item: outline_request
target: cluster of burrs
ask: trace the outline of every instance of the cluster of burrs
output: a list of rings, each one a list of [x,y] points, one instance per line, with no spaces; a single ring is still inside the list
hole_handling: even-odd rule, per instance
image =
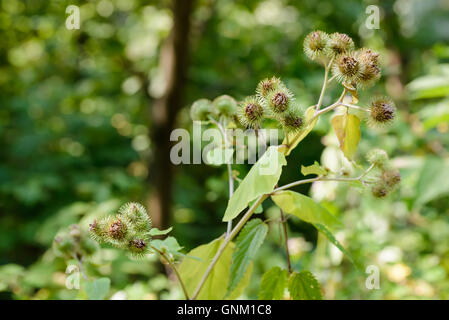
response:
[[[92,255],[98,248],[98,245],[84,232],[80,228],[78,224],[71,224],[68,229],[59,232],[54,239],[53,244],[53,248],[56,255],[68,259],[74,258],[80,260],[84,257]]]
[[[91,236],[97,241],[101,243],[107,243],[121,249],[128,251],[132,257],[138,258],[150,252],[150,242],[151,238],[150,234],[151,226],[151,220],[146,210],[141,204],[132,202],[123,205],[115,216],[107,216],[100,220],[95,220],[89,226]]]
[[[354,90],[362,89],[374,85],[381,75],[381,70],[379,66],[379,54],[368,48],[362,48],[356,49],[352,38],[345,34],[339,33],[328,34],[322,31],[313,31],[307,35],[304,41],[304,52],[310,59],[325,65],[330,65],[334,79],[340,82],[347,88]],[[389,98],[383,97],[374,99],[371,104],[369,111],[369,123],[373,125],[384,125],[389,123],[395,118],[395,107],[393,102]]]
[[[379,149],[375,149],[370,151],[367,155],[367,160],[376,170],[376,176],[372,182],[371,191],[375,197],[380,198],[387,196],[390,192],[394,190],[396,186],[400,183],[401,177],[399,171],[395,168],[393,166],[389,160],[387,153],[383,150]]]

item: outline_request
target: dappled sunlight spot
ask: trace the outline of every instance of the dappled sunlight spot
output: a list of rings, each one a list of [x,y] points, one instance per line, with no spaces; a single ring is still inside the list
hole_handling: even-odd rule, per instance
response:
[[[110,1],[106,0],[102,0],[97,4],[96,9],[98,14],[103,17],[107,17],[111,16],[114,11],[114,6]]]
[[[374,207],[373,210],[368,211],[363,218],[362,221],[363,224],[368,227],[372,230],[374,236],[380,238],[378,239],[383,239],[386,235],[389,229],[390,224],[389,223],[388,219],[379,215],[376,211],[372,211],[376,209]]]
[[[89,114],[93,113],[95,111],[96,107],[94,100],[88,98],[82,100],[80,105],[80,109],[82,113]]]
[[[388,246],[381,250],[377,255],[377,260],[380,264],[393,263],[400,261],[402,258],[402,250],[398,247],[392,246]]]
[[[128,78],[122,83],[122,89],[126,94],[131,95],[135,94],[141,87],[142,85],[140,80],[137,76],[133,76]]]
[[[148,170],[147,166],[143,163],[138,161],[133,161],[135,162],[130,163],[127,169],[128,172],[133,176],[142,178],[146,178],[148,174]]]
[[[289,23],[293,23],[297,24],[298,14],[297,9],[293,7],[286,7],[281,1],[277,0],[268,0],[260,3],[257,7],[254,12],[257,22],[261,24],[271,25],[278,26]]]
[[[423,280],[418,280],[412,285],[414,293],[418,296],[427,297],[432,297],[435,295],[435,291],[431,284]]]
[[[126,55],[129,59],[134,61],[139,60],[145,58],[151,58],[156,54],[156,50],[158,45],[158,39],[155,35],[151,34],[145,34],[147,35],[142,35],[132,39],[126,47]]]
[[[129,11],[133,9],[135,5],[135,0],[116,0],[115,2],[117,9],[121,10],[122,11]]]
[[[84,30],[85,28],[87,34],[94,38],[105,39],[109,38],[113,36],[115,32],[115,29],[113,25],[108,23],[100,23],[93,21],[88,21],[85,23]]]
[[[402,263],[398,263],[390,267],[389,265],[387,268],[387,275],[390,280],[394,282],[399,283],[403,282],[411,273],[411,268],[406,265]]]
[[[176,209],[174,213],[174,217],[177,223],[189,223],[193,221],[194,217],[194,213],[191,209],[187,208],[179,208],[181,209]]]
[[[144,151],[150,148],[150,141],[147,135],[139,135],[135,137],[134,137],[132,141],[132,146],[134,150],[139,151]]]
[[[66,152],[72,156],[77,157],[81,156],[84,152],[85,150],[84,146],[80,143],[69,138],[63,138],[59,140],[59,145],[61,149],[61,150]]]
[[[16,66],[21,67],[26,65],[30,63],[37,62],[43,58],[45,54],[43,46],[41,42],[35,39],[33,39],[28,41],[17,47],[10,49],[8,53],[8,59],[10,63]]]
[[[287,243],[289,250],[290,254],[291,254],[298,257],[304,253],[310,251],[313,247],[312,243],[306,241],[304,237],[294,237],[288,239]]]
[[[111,118],[111,125],[115,128],[116,128],[119,134],[124,136],[128,136],[131,135],[132,131],[132,127],[124,115],[120,113],[115,113]]]

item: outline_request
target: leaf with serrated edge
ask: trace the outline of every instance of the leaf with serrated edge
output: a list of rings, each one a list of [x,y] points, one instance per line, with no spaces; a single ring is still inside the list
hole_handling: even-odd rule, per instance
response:
[[[259,219],[252,219],[247,223],[240,233],[235,243],[235,248],[232,257],[232,263],[230,271],[230,279],[228,288],[228,292],[232,292],[244,275],[250,263],[254,258],[259,248],[262,244],[268,231],[268,226]]]
[[[284,155],[278,151],[276,146],[270,146],[264,154],[253,166],[247,175],[238,187],[230,199],[223,218],[223,221],[229,221],[238,216],[240,212],[246,208],[250,202],[262,195],[272,192],[280,177],[282,170],[282,166],[286,165],[286,160]]]
[[[287,285],[287,280],[288,274],[287,270],[284,270],[278,267],[274,267],[266,272],[263,276],[261,281],[260,286],[258,297],[261,300],[279,300],[283,299],[285,289]]]
[[[299,193],[288,190],[286,191],[279,192],[271,196],[272,200],[285,212],[293,215],[309,223],[321,223],[332,229],[341,226],[341,222],[325,208],[318,204],[312,199]]]
[[[342,245],[335,237],[324,225],[317,223],[313,225],[319,230],[317,231],[319,231],[325,235],[327,239],[341,251],[347,258],[357,269],[361,270],[361,266],[355,262],[355,261],[349,251],[345,249]]]
[[[289,279],[288,288],[290,295],[293,300],[321,300],[323,299],[319,283],[310,271],[302,271],[301,272],[292,274]]]

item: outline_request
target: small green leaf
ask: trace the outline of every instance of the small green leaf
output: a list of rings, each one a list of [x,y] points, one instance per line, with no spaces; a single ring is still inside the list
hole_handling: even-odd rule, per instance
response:
[[[258,296],[260,300],[279,300],[283,299],[285,289],[287,285],[287,280],[288,274],[287,270],[284,270],[278,267],[274,267],[266,272],[263,276],[261,281],[260,288]]]
[[[297,192],[289,191],[283,191],[272,195],[272,200],[285,212],[293,215],[305,221],[313,224],[318,223],[322,224],[332,229],[336,227],[341,226],[341,222],[333,215],[330,212],[310,198]]]
[[[152,246],[160,251],[164,252],[168,252],[174,255],[179,255],[179,254],[183,255],[179,252],[183,249],[182,248],[174,237],[168,237],[162,240],[157,239],[151,241],[151,246]]]
[[[345,249],[342,245],[335,237],[324,225],[317,223],[313,225],[317,228],[317,230],[323,233],[329,241],[339,249],[347,258],[350,262],[354,264],[354,266],[360,270],[361,270],[361,268],[355,261],[349,251]]]
[[[85,286],[85,290],[87,294],[88,299],[91,300],[104,300],[110,288],[110,279],[108,278],[99,278],[99,279],[92,281],[87,282]]]
[[[351,161],[357,149],[360,139],[361,135],[360,130],[360,120],[356,115],[346,113],[341,115],[336,115],[332,118],[331,122],[340,144],[340,148],[343,152],[346,158],[347,158]]]
[[[165,230],[160,230],[157,228],[153,228],[149,231],[149,235],[152,236],[166,235],[167,234],[172,231],[172,227],[169,228]]]
[[[321,300],[323,299],[319,282],[316,279],[311,272],[307,271],[302,271],[299,273],[293,273],[290,277],[288,285],[288,289],[291,297],[294,300]]]
[[[280,177],[282,170],[282,166],[286,165],[286,160],[284,154],[278,152],[278,148],[274,146],[270,146],[264,154],[253,166],[247,175],[238,187],[229,201],[222,221],[229,221],[238,216],[240,212],[246,208],[250,202],[264,194],[272,192]]]
[[[222,244],[223,239],[219,238],[207,244],[199,246],[189,252],[187,256],[196,257],[199,259],[184,259],[179,268],[179,272],[189,294],[191,296],[195,290],[204,273],[207,269],[211,261]],[[234,243],[230,242],[225,249],[211,272],[197,298],[200,300],[217,300],[224,299],[227,293],[230,273],[229,270],[232,260],[232,255],[234,247]],[[245,275],[233,292],[228,295],[229,300],[238,298],[249,283],[252,270],[252,264],[248,269]]]
[[[228,288],[228,292],[232,292],[243,277],[252,260],[253,260],[259,248],[262,244],[268,231],[268,226],[259,219],[253,219],[247,222],[237,238],[234,251],[232,257],[232,263],[230,271],[230,279]]]
[[[313,165],[307,166],[301,166],[301,173],[305,176],[312,174],[314,174],[320,176],[324,176],[328,174],[328,171],[322,167],[321,166],[316,160]]]

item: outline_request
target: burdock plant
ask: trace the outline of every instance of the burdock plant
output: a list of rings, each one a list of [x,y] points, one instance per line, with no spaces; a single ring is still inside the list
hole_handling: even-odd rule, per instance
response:
[[[212,299],[237,298],[249,283],[255,255],[265,238],[269,229],[267,222],[258,217],[251,219],[256,212],[260,213],[264,210],[263,203],[269,197],[279,209],[279,219],[269,219],[280,225],[285,243],[286,268],[275,267],[265,273],[261,280],[259,294],[260,299],[321,299],[322,295],[321,286],[309,270],[295,270],[291,263],[287,242],[288,238],[286,215],[290,215],[312,224],[353,262],[356,267],[361,266],[332,234],[343,225],[340,220],[313,199],[291,190],[295,186],[322,181],[335,181],[368,189],[374,197],[381,198],[388,196],[401,181],[399,172],[393,165],[385,151],[375,148],[363,157],[357,157],[358,144],[361,138],[361,113],[370,125],[383,126],[394,121],[396,108],[389,98],[375,98],[369,106],[360,106],[358,96],[361,90],[373,85],[380,77],[379,54],[368,48],[356,49],[353,40],[347,34],[335,33],[330,35],[322,31],[314,31],[305,37],[303,45],[305,56],[324,66],[324,78],[320,94],[315,104],[307,107],[295,100],[295,95],[281,79],[275,76],[264,79],[258,83],[254,92],[239,102],[226,94],[213,100],[201,99],[192,104],[191,119],[215,126],[220,130],[223,140],[221,148],[229,149],[236,145],[230,132],[238,126],[253,129],[256,133],[266,125],[278,125],[285,137],[279,146],[270,146],[243,179],[239,179],[230,162],[226,163],[229,183],[229,201],[222,220],[227,223],[227,229],[223,236],[191,250],[183,259],[178,272],[175,264],[180,248],[172,237],[165,238],[164,246],[153,236],[165,233],[151,227],[151,222],[144,208],[139,204],[131,203],[122,207],[116,215],[92,222],[90,229],[92,236],[96,239],[127,251],[132,257],[141,257],[149,253],[156,252],[169,262],[178,276],[186,297],[192,299]],[[335,172],[321,166],[316,160],[314,164],[301,164],[301,173],[306,177],[278,187],[278,182],[289,155],[310,132],[322,115],[335,111],[330,121],[337,138],[342,153],[353,166],[355,174],[351,176],[345,172]],[[322,106],[327,88],[333,83],[341,87],[342,92],[333,104]],[[268,163],[274,169],[267,172],[262,170]]]

